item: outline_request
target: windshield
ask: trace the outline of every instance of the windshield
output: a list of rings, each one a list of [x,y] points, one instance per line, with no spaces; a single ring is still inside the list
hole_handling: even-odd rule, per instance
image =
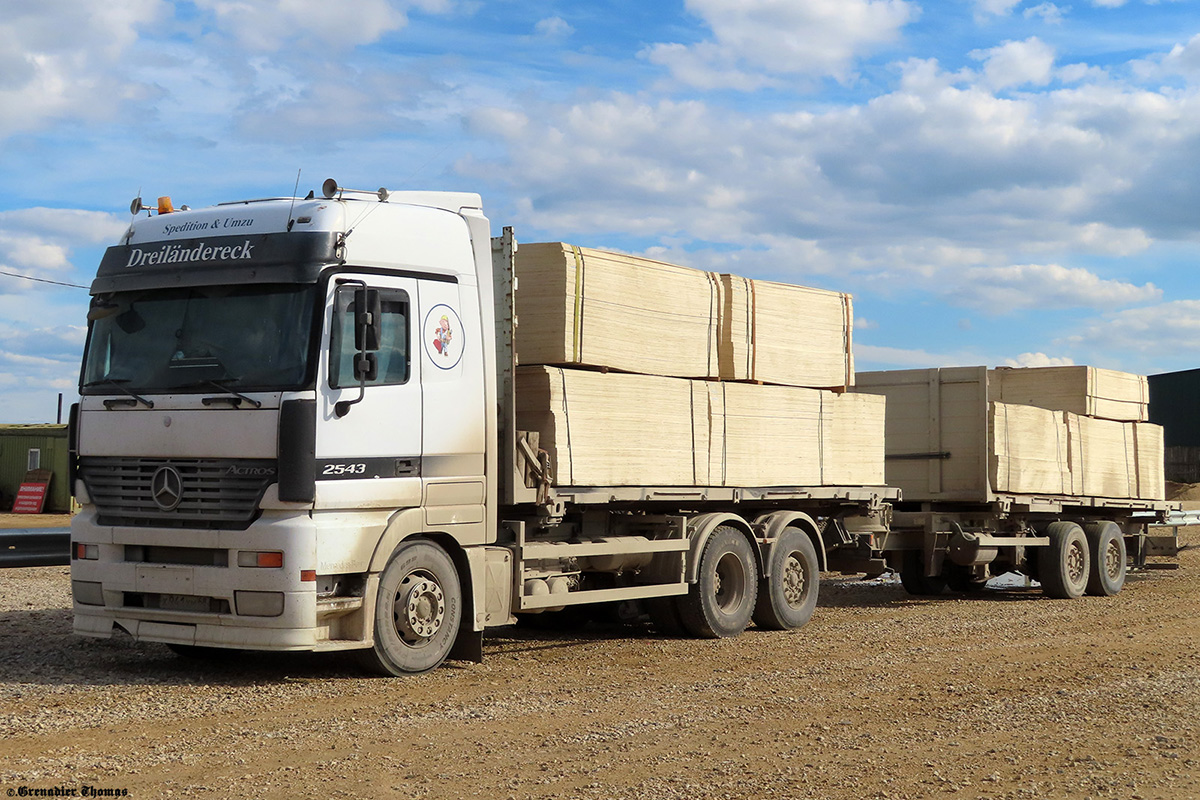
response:
[[[306,383],[316,286],[309,285],[279,285],[263,284],[135,291],[96,297],[88,317],[93,318],[85,356],[81,391],[86,394],[183,390],[211,391],[221,388],[276,390],[299,388]]]

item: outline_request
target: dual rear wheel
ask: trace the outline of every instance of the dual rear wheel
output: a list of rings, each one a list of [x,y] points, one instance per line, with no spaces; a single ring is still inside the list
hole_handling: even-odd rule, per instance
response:
[[[808,621],[816,606],[819,584],[819,565],[813,541],[800,528],[786,527],[771,549],[766,574],[760,578],[756,558],[749,540],[740,530],[731,526],[719,526],[708,538],[701,553],[697,580],[684,596],[652,599],[646,605],[657,630],[667,635],[689,635],[701,638],[727,638],[739,635],[752,621],[762,628],[780,630],[800,627]]]

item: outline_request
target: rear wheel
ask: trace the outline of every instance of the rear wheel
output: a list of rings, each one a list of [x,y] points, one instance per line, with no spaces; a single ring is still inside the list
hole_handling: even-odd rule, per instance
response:
[[[811,618],[817,603],[819,587],[819,563],[814,543],[802,529],[788,526],[780,535],[771,549],[766,578],[759,582],[757,603],[752,617],[758,627],[773,630],[782,630],[802,627]]]
[[[909,594],[917,596],[935,596],[941,594],[945,591],[947,584],[946,578],[940,575],[936,576],[929,576],[925,574],[925,567],[923,553],[919,550],[904,551],[900,572],[902,585]]]
[[[690,589],[688,594],[679,598],[678,605],[680,619],[685,629],[694,636],[702,638],[725,638],[739,635],[748,626],[755,606],[758,580],[755,559],[747,538],[738,529],[722,525],[713,532],[706,543],[701,556],[698,580]]]
[[[363,664],[369,670],[385,675],[399,676],[427,671],[441,664],[449,653],[457,637],[461,613],[461,594],[459,578],[453,562],[442,548],[428,541],[412,541],[399,545],[381,574],[374,616],[374,647],[360,652]]]
[[[1085,529],[1091,563],[1087,581],[1086,592],[1091,595],[1102,596],[1111,596],[1121,591],[1126,577],[1127,557],[1123,532],[1116,523],[1109,521],[1103,521],[1088,524]]]
[[[1044,593],[1051,597],[1063,599],[1074,599],[1083,595],[1088,586],[1088,578],[1091,566],[1087,539],[1082,528],[1073,522],[1059,521],[1050,524],[1045,532],[1051,543],[1046,551],[1038,555],[1039,577]]]

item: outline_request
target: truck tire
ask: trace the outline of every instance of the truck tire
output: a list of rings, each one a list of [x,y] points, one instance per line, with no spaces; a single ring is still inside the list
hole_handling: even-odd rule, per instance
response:
[[[1116,523],[1109,521],[1089,523],[1085,528],[1091,562],[1086,589],[1087,594],[1098,596],[1112,596],[1121,591],[1126,577],[1127,557],[1123,531]]]
[[[429,541],[416,540],[403,543],[397,547],[381,574],[374,614],[374,647],[359,652],[363,666],[370,671],[389,676],[401,676],[424,672],[439,666],[448,655],[458,635],[462,601],[459,577],[451,559],[441,547]]]
[[[935,596],[944,593],[947,585],[946,578],[941,575],[933,576],[926,576],[923,555],[919,550],[904,551],[900,572],[902,586],[910,594],[916,596]]]
[[[698,579],[686,595],[679,597],[678,608],[681,621],[687,632],[698,638],[727,638],[739,635],[748,625],[755,607],[758,581],[755,557],[746,536],[740,531],[730,526],[719,526],[710,536],[701,554]]]
[[[1047,526],[1046,534],[1050,541],[1049,547],[1038,555],[1039,577],[1044,593],[1051,597],[1062,599],[1074,599],[1082,596],[1087,588],[1091,562],[1087,539],[1082,528],[1073,522],[1058,521]]]
[[[799,629],[809,621],[817,605],[820,573],[816,549],[810,537],[801,529],[789,526],[783,530],[771,549],[765,578],[759,582],[757,602],[752,617],[758,627],[771,630]]]

